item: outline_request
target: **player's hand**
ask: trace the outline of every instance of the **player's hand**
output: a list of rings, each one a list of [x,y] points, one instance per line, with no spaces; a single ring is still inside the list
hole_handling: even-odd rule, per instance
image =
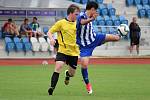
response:
[[[54,46],[56,42],[55,39],[51,38],[50,40],[50,44]]]
[[[93,13],[93,17],[95,20],[97,16],[99,16],[98,12],[97,11],[94,15]]]

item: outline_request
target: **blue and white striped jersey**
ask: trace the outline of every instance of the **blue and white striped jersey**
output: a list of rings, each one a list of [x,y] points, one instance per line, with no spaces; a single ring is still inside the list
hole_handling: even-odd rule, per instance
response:
[[[93,28],[92,22],[88,23],[89,24],[81,25],[80,21],[81,23],[81,19],[87,19],[88,17],[85,12],[81,12],[79,16],[77,18],[77,27],[76,25],[77,29],[77,32],[76,30],[77,36],[77,44],[80,46],[86,46],[91,44],[95,41],[96,35],[96,34]]]

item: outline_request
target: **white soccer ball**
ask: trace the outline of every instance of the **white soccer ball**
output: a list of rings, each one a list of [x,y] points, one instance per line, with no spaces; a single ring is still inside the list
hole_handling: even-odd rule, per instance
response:
[[[48,65],[48,63],[45,59],[43,62],[42,60],[42,65]]]
[[[124,24],[120,24],[117,28],[118,33],[122,36],[126,36],[129,32],[130,31],[128,25]]]

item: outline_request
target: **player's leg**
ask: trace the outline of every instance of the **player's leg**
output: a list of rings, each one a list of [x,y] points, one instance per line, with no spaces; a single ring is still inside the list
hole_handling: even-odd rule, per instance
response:
[[[139,53],[139,44],[137,44],[136,46],[137,56]]]
[[[55,88],[57,84],[59,77],[59,75],[63,66],[65,62],[65,55],[60,53],[58,53],[56,59],[55,69],[51,77],[51,81],[50,88],[48,90],[49,95],[52,95]]]
[[[89,57],[82,57],[81,60],[81,71],[83,79],[86,85],[86,88],[89,94],[93,93],[92,92],[92,87],[89,81],[88,72],[88,71]]]
[[[105,42],[109,42],[118,41],[122,38],[118,35],[108,34],[106,34],[105,38]]]
[[[69,83],[70,77],[73,77],[75,75],[76,67],[77,69],[78,56],[68,56],[66,63],[67,64],[69,65],[69,69],[65,71],[65,80],[64,82],[67,86]]]

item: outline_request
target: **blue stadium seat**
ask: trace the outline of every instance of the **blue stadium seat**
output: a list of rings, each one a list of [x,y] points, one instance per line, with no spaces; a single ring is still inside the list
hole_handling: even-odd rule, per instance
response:
[[[23,45],[19,38],[18,37],[14,37],[13,39],[15,46],[15,50],[18,51],[23,51]]]
[[[105,21],[103,17],[99,16],[98,16],[96,20],[97,20],[97,25],[105,26],[103,25],[105,25]]]
[[[103,34],[107,34],[107,28],[105,27],[101,27],[101,31]]]
[[[43,27],[44,38],[47,38],[47,33],[49,29],[49,27]]]
[[[91,23],[93,23],[93,25],[98,25],[97,20],[95,20]]]
[[[113,25],[113,21],[111,20],[109,16],[104,16],[105,22],[107,26],[112,26]]]
[[[94,26],[94,28],[93,26],[94,30],[96,33],[100,31],[99,30],[98,27]]]
[[[137,5],[138,13],[137,12],[138,16],[138,17],[142,18],[145,17],[146,13],[146,12],[142,5]]]
[[[116,16],[111,16],[113,23],[114,26],[118,26],[122,23],[120,23],[120,19]]]
[[[99,11],[100,15],[104,16],[107,15],[108,15],[108,10],[105,4],[100,4]]]
[[[134,4],[136,5],[140,5],[141,4],[141,0],[134,0]]]
[[[80,0],[73,0],[73,2],[80,3]]]
[[[9,55],[9,52],[14,50],[15,45],[14,44],[14,43],[10,37],[5,37],[5,49],[8,55]]]
[[[109,34],[116,34],[116,32],[115,28],[111,27],[109,27],[108,30],[109,30]]]
[[[148,5],[149,1],[147,0],[141,0],[142,5]]]
[[[100,4],[104,3],[103,2],[103,0],[95,0]]]
[[[126,5],[129,6],[133,5],[134,1],[135,0],[126,0]]]
[[[119,16],[119,17],[121,24],[127,24],[128,26],[128,20],[122,15]]]
[[[85,4],[89,1],[87,0],[81,0],[82,5],[83,4]]]
[[[116,11],[116,9],[112,7],[112,4],[111,3],[107,5],[108,13],[109,16],[111,16],[115,15]]]
[[[23,37],[22,39],[23,47],[24,50],[26,55],[27,50],[28,51],[31,51],[32,50],[32,46],[30,42],[28,37]]]
[[[145,9],[146,15],[146,17],[149,17],[150,15],[149,16],[150,12],[150,6],[149,5],[145,5],[144,4],[143,9]]]

